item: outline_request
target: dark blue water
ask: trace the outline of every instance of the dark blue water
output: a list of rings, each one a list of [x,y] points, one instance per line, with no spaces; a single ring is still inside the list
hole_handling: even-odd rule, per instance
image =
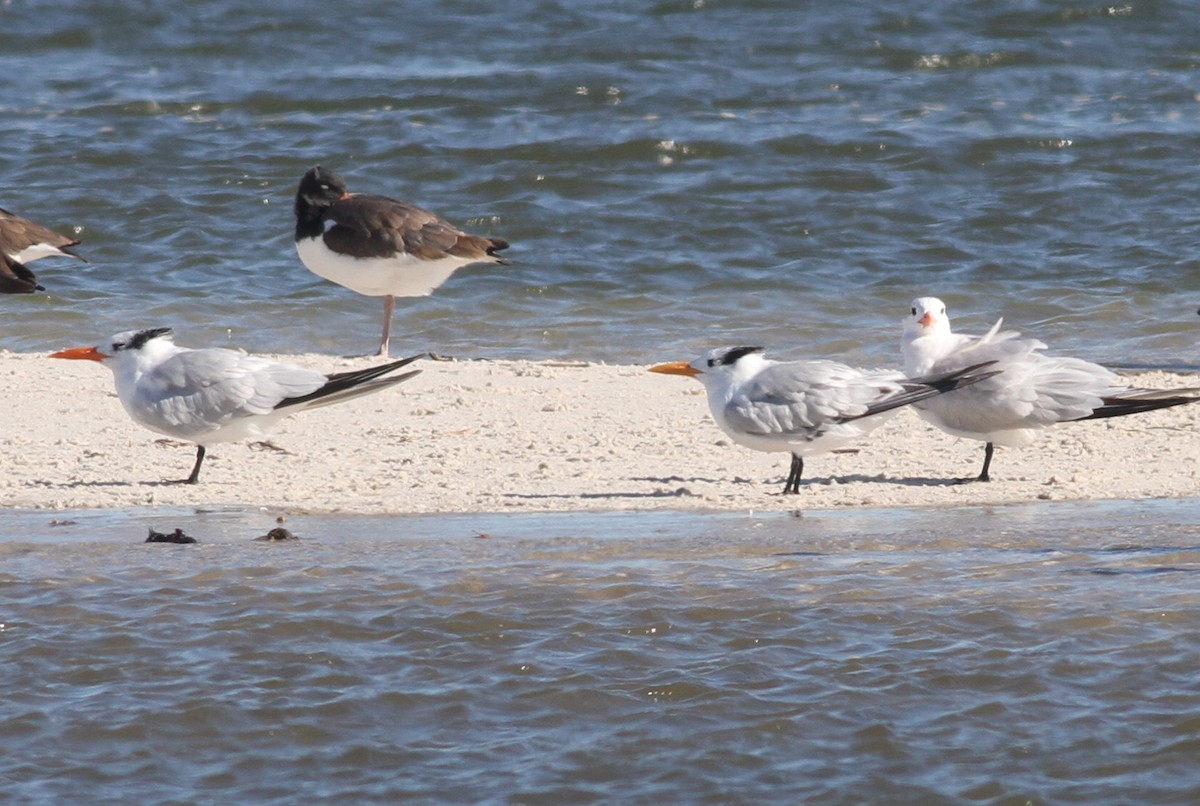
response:
[[[786,355],[821,355],[874,364],[896,364],[898,321],[915,295],[942,295],[965,330],[981,330],[999,316],[1064,351],[1119,365],[1197,367],[1197,243],[1199,6],[1179,1],[1114,6],[1036,2],[774,4],[757,2],[408,3],[111,2],[80,7],[16,0],[0,8],[4,92],[0,99],[1,205],[81,237],[91,266],[40,263],[46,295],[5,299],[4,348],[35,351],[92,342],[133,325],[175,325],[184,345],[234,344],[256,351],[351,353],[372,348],[383,306],[309,275],[291,247],[291,199],[300,174],[315,162],[339,168],[355,189],[412,199],[471,229],[511,240],[512,268],[465,268],[431,298],[400,303],[396,352],[429,348],[450,354],[645,362],[690,356],[717,342],[765,344]]]
[[[299,543],[253,542],[275,522],[254,512],[170,510],[60,513],[10,513],[0,543],[0,655],[7,693],[0,706],[0,799],[7,803],[800,803],[1191,804],[1200,796],[1200,692],[1196,685],[1200,512],[1192,501],[1162,501],[758,516],[663,514],[291,519]],[[202,542],[185,546],[142,544],[148,525],[166,532],[178,524]]]

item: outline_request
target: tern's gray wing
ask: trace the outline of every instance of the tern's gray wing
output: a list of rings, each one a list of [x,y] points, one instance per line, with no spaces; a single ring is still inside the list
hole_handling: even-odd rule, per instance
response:
[[[1000,331],[1002,320],[998,320],[988,332],[981,336],[974,336],[959,334],[949,334],[948,338],[954,339],[954,347],[936,361],[930,371],[940,373],[955,371],[969,366],[991,362],[1001,364],[1018,358],[1022,358],[1046,349],[1046,344],[1034,338],[1026,337],[1016,331]]]
[[[872,404],[883,398],[902,391],[900,372],[866,372],[830,361],[807,361],[773,365],[765,369],[733,396],[723,411],[730,426],[745,433],[767,435],[798,435],[820,430],[833,424],[865,415]]]
[[[239,417],[269,413],[284,399],[305,395],[321,387],[327,378],[316,371],[223,349],[203,349],[178,353],[139,378],[135,395],[135,407],[157,427],[198,432],[215,429]]]
[[[1014,429],[1040,428],[1060,422],[1084,418],[1101,405],[1104,392],[1114,384],[1116,376],[1104,367],[1078,358],[1047,356],[1040,352],[1046,344],[1013,331],[998,332],[999,323],[982,337],[968,337],[954,350],[933,364],[934,371],[946,371],[982,361],[993,361],[997,373],[956,394],[924,401],[917,407],[935,415],[941,425],[954,433],[991,434]]]
[[[1029,424],[1042,426],[1086,417],[1103,404],[1103,395],[1116,379],[1115,375],[1099,365],[1076,358],[1047,356],[1033,353],[1024,358],[1017,358],[1003,364],[1004,373],[1012,375],[1006,393],[1001,392],[1001,401],[1007,400],[1015,412],[1023,416]]]

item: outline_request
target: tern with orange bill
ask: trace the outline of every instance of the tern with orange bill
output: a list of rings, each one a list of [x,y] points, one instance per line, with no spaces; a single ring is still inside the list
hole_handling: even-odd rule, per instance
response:
[[[651,372],[691,376],[704,383],[710,411],[718,426],[738,445],[764,452],[789,452],[793,460],[782,494],[798,494],[806,456],[832,451],[867,435],[894,414],[899,408],[973,384],[993,375],[986,362],[929,377],[911,379],[894,370],[862,370],[829,360],[777,362],[763,356],[763,347],[729,347],[713,349],[693,361],[662,364],[650,368]]]
[[[221,348],[191,349],[174,345],[171,328],[153,328],[123,332],[112,337],[106,346],[69,349],[51,354],[52,358],[90,360],[104,364],[113,372],[118,396],[129,417],[148,430],[197,444],[196,462],[188,478],[178,483],[197,484],[207,445],[251,439],[264,440],[270,429],[286,416],[386,389],[416,376],[420,370],[391,374],[421,358],[423,354],[367,368],[328,375],[311,369]]]

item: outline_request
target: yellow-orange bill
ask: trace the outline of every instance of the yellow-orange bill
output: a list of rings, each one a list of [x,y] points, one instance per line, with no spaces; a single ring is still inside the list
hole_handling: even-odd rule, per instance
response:
[[[86,360],[102,361],[109,356],[100,352],[97,347],[87,347],[73,348],[51,354],[49,357],[54,358]]]
[[[681,361],[660,364],[649,368],[650,372],[665,374],[683,375],[693,377],[701,373],[700,371],[691,366],[690,363]]]

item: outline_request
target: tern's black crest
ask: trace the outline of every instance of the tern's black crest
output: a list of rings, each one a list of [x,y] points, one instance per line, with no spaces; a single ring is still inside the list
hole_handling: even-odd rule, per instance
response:
[[[709,359],[707,363],[711,367],[719,365],[729,366],[734,364],[746,355],[763,352],[765,348],[760,346],[746,347],[744,346],[731,348],[722,354]]]
[[[172,334],[172,328],[165,327],[140,330],[134,333],[127,339],[123,341],[113,343],[112,348],[114,352],[122,350],[137,350],[141,348],[152,339]]]

